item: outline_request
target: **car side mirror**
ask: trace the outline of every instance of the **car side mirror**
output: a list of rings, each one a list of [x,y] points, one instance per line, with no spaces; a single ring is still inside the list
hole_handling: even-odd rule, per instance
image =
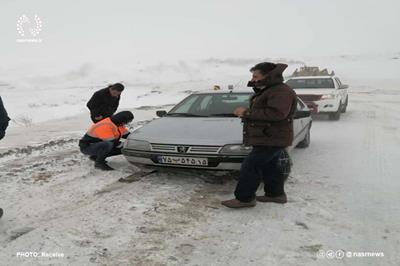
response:
[[[350,87],[348,85],[345,84],[341,85],[342,86],[338,89],[347,89]]]
[[[156,115],[159,117],[162,117],[166,115],[168,113],[164,110],[158,110],[160,111],[156,111]]]
[[[294,117],[294,119],[305,118],[311,116],[311,111],[309,110],[298,110],[300,111],[296,111]]]

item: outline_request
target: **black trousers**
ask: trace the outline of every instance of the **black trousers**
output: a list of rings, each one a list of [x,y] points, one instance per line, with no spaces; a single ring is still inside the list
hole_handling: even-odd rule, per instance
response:
[[[101,163],[103,163],[107,157],[118,155],[122,154],[121,149],[122,148],[118,148],[114,147],[114,143],[109,141],[100,141],[102,142],[92,143],[89,145],[80,147],[81,152],[87,155],[94,156],[96,156],[96,162]]]
[[[95,123],[96,123],[106,118],[110,117],[110,115],[103,115],[102,119],[100,120],[96,120],[94,115],[91,115],[90,117],[94,124]]]
[[[282,147],[255,146],[248,156],[244,160],[241,167],[238,182],[234,193],[236,198],[237,199],[243,202],[248,202],[255,199],[256,193],[262,179],[264,183],[264,191],[266,196],[276,197],[284,194],[284,175],[277,165],[279,156],[284,148]]]

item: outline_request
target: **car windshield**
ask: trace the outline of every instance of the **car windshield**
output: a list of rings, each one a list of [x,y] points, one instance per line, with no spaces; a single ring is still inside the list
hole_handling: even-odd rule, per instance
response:
[[[334,84],[332,79],[330,78],[314,78],[310,79],[291,79],[286,82],[286,84],[293,88],[302,88],[306,89],[319,88],[334,88]]]
[[[181,102],[174,107],[166,116],[191,117],[235,117],[233,112],[236,108],[241,106],[245,107],[249,107],[249,101],[252,93],[219,93],[199,94],[195,94],[191,95],[186,98]]]

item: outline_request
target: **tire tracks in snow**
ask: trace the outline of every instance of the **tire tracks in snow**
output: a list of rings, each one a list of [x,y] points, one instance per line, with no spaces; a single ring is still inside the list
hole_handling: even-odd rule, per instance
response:
[[[132,184],[127,184],[109,193],[97,194],[96,192],[134,171],[125,160],[116,160],[122,167],[112,173],[106,173],[92,169],[92,163],[80,154],[74,139],[55,141],[24,149],[17,149],[3,157],[5,162],[0,168],[6,178],[1,179],[3,193],[0,199],[5,201],[6,215],[3,219],[4,226],[0,235],[0,245],[9,256],[17,247],[29,250],[62,248],[69,255],[68,264],[80,264],[93,263],[111,265],[124,265],[122,257],[130,261],[135,261],[135,265],[160,265],[167,260],[173,265],[182,265],[195,249],[195,245],[180,240],[182,236],[186,238],[196,223],[206,220],[208,210],[213,210],[219,206],[219,200],[215,198],[215,185],[204,182],[209,173],[202,174],[186,171],[152,175]],[[112,247],[117,240],[122,239],[123,247]],[[5,261],[11,257],[1,257]],[[132,220],[131,215],[137,218]]]

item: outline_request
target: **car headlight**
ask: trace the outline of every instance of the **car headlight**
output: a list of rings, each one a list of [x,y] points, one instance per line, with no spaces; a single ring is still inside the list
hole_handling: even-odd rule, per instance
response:
[[[151,149],[150,143],[146,141],[136,140],[128,139],[125,143],[124,148],[126,148],[136,150],[146,151],[150,151]]]
[[[325,94],[327,95],[322,95],[321,99],[323,100],[330,99],[334,99],[336,96],[336,94]]]
[[[227,145],[223,146],[223,147],[220,152],[222,154],[233,154],[242,155],[246,155],[250,153],[252,149],[252,147],[247,147],[243,145],[239,145],[235,144],[237,145]]]

